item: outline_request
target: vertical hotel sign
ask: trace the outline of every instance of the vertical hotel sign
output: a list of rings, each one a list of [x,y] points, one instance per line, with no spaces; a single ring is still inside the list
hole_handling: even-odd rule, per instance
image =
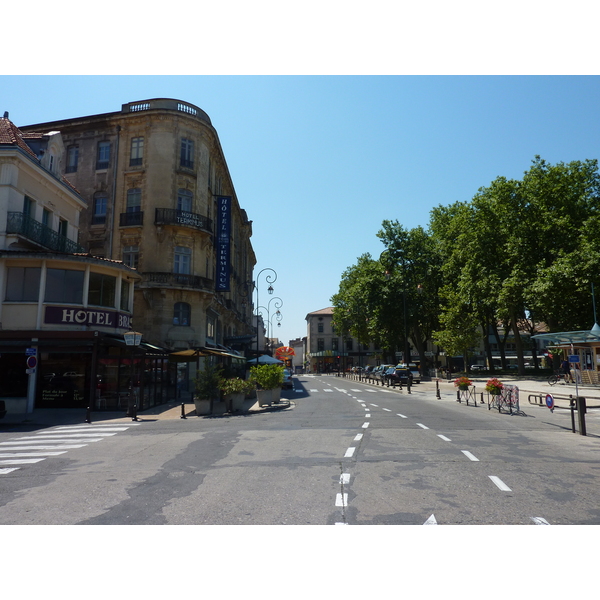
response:
[[[230,246],[231,224],[231,196],[217,196],[217,204],[218,208],[217,217],[217,234],[216,238],[217,256],[217,264],[216,291],[230,291]]]

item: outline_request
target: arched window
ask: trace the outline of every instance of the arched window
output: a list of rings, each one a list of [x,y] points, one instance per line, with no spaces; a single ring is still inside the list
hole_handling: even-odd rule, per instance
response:
[[[174,308],[173,325],[188,326],[190,325],[190,321],[191,309],[190,304],[182,302],[176,302]]]

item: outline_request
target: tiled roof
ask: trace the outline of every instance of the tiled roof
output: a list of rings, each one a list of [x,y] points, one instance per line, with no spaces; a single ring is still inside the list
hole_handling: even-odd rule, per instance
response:
[[[308,313],[307,318],[308,316],[317,315],[332,315],[333,311],[333,307],[330,307]]]
[[[18,147],[29,155],[37,160],[37,156],[35,154],[23,139],[23,133],[7,118],[0,118],[0,145],[10,145]]]

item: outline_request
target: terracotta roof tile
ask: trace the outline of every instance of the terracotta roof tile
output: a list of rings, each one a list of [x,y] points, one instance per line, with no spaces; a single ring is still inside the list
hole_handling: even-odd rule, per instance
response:
[[[24,142],[22,133],[8,118],[0,118],[0,145],[10,145],[18,147],[37,160],[37,157],[28,145]]]

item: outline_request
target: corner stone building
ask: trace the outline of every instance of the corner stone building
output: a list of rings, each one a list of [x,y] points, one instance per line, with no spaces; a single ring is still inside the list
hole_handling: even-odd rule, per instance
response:
[[[251,243],[252,227],[245,211],[240,208],[218,136],[207,114],[196,106],[178,100],[161,98],[123,104],[120,111],[19,127],[23,133],[60,131],[66,150],[65,174],[89,204],[80,219],[80,244],[94,256],[118,260],[138,270],[143,280],[136,286],[134,303],[135,325],[147,341],[174,351],[203,346],[211,347],[228,346],[243,350],[242,342],[249,342],[253,334],[251,296],[252,271],[256,261]],[[229,261],[226,270],[226,291],[217,291],[216,280],[223,281],[219,268],[216,228],[219,197],[230,197]],[[180,379],[189,379],[194,374],[180,371]]]

